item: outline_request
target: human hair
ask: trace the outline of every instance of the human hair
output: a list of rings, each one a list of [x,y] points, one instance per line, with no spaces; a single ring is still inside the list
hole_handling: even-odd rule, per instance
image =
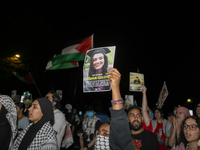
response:
[[[20,102],[15,104],[19,107],[19,108],[24,110],[25,108],[25,104]]]
[[[28,115],[28,109],[26,112],[25,108],[25,104],[20,102],[16,103],[16,104],[19,108],[20,110],[23,109],[22,114],[26,116]]]
[[[194,116],[188,116],[190,117],[186,117],[181,125],[181,131],[180,132],[179,143],[183,142],[182,143],[184,144],[185,148],[188,142],[185,137],[184,130],[183,132],[184,129],[183,128],[186,121],[186,120],[190,118],[196,121],[198,127],[200,130],[200,119],[198,117]]]
[[[89,105],[86,109],[86,111],[95,111],[94,107],[91,105]]]
[[[60,102],[61,98],[60,100],[60,96],[54,91],[52,90],[47,93],[50,93],[52,94],[53,101],[56,102],[55,108],[57,109],[61,109]]]
[[[157,108],[157,107],[153,109],[153,113],[154,113],[153,119],[156,120],[155,115],[155,111],[158,110],[161,114],[161,118],[163,118],[164,113],[162,109],[161,108]]]
[[[132,106],[130,107],[129,107],[127,111],[127,116],[128,114],[131,110],[136,109],[140,111],[141,114],[141,108],[138,106]]]
[[[107,73],[108,65],[108,59],[106,55],[107,54],[102,53],[104,56],[104,64],[102,68],[102,75],[105,75],[106,71]],[[94,53],[91,57],[90,62],[89,75],[89,77],[92,77],[93,74],[96,74],[96,71],[93,66],[93,56],[95,55]]]

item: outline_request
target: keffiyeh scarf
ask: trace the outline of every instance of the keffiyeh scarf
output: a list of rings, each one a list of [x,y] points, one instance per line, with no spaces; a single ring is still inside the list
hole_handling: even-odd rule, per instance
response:
[[[84,120],[82,125],[83,131],[87,133],[88,137],[87,141],[90,141],[90,135],[94,134],[93,135],[95,134],[95,128],[96,122],[100,119],[98,118],[94,115],[95,116],[93,116],[89,119],[88,117]]]
[[[13,98],[8,97],[10,96],[5,95],[1,95],[0,97],[0,101],[5,108],[8,112],[6,115],[6,117],[11,127],[12,133],[12,139],[14,139],[17,133],[17,116],[16,107],[12,99]]]
[[[95,145],[94,150],[110,150],[109,142],[109,138],[104,136],[98,135],[97,136],[95,140]]]
[[[28,150],[43,150],[41,149],[50,150],[58,150],[57,145],[57,141],[55,133],[51,125],[50,126],[50,122],[46,122],[42,127],[37,133],[35,137],[32,142],[27,149]],[[18,150],[18,148],[22,140],[26,133],[33,123],[30,123],[26,128],[17,138],[14,143],[13,150]]]

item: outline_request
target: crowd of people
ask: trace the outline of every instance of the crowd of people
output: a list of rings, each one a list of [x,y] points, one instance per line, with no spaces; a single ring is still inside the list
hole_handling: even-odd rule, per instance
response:
[[[63,150],[67,149],[72,150],[131,150],[179,150],[195,150],[200,149],[200,104],[196,106],[196,115],[192,116],[189,112],[189,109],[183,106],[177,107],[174,110],[174,116],[169,118],[164,118],[163,110],[159,108],[149,109],[146,93],[147,89],[143,84],[141,88],[142,92],[142,106],[132,106],[126,109],[120,91],[120,86],[121,74],[116,68],[110,68],[106,75],[110,75],[108,80],[111,84],[112,96],[109,118],[105,121],[98,117],[93,106],[89,106],[84,113],[80,117],[77,113],[77,109],[70,104],[65,105],[65,111],[61,110],[60,102],[60,98],[55,91],[49,91],[44,98],[36,98],[28,109],[28,113],[25,112],[25,105],[22,103],[15,103],[12,98],[6,95],[1,95],[0,98],[0,148],[2,150],[52,150]]]

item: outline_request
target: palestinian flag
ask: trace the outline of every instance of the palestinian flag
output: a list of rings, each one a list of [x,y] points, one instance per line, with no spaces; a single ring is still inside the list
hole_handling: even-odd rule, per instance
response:
[[[46,72],[48,70],[52,70],[65,69],[78,67],[78,62],[72,62],[66,63],[66,62],[58,64],[54,64],[53,66],[52,61],[49,61],[47,64],[46,68]]]
[[[19,75],[15,72],[12,72],[13,75],[18,79],[24,83],[29,84],[35,84],[35,83],[30,73],[29,73],[24,77],[23,77]]]
[[[60,55],[56,56],[50,61],[47,63],[46,70],[50,70],[65,69],[71,68],[78,67],[78,61],[83,61],[85,57],[87,50],[92,49],[93,47],[93,35],[88,38],[84,40],[73,41],[73,42],[67,44],[65,48],[62,50]]]

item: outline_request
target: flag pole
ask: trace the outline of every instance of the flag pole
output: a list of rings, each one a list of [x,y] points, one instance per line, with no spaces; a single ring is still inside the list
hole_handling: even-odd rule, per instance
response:
[[[42,95],[37,85],[30,72],[29,73],[29,74],[34,83],[34,85],[35,85],[38,92],[41,97],[42,97]]]

